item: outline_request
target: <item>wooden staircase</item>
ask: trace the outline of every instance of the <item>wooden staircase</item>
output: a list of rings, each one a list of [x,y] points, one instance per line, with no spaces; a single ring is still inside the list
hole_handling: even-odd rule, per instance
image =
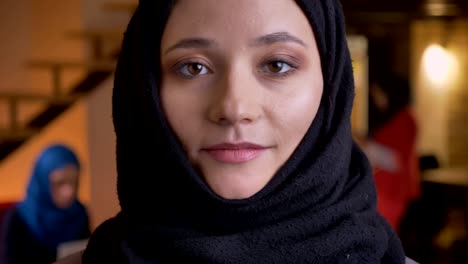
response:
[[[32,60],[26,63],[27,68],[32,70],[49,71],[52,78],[52,93],[48,95],[43,95],[27,93],[0,93],[0,100],[8,103],[9,128],[4,129],[0,129],[0,162],[26,142],[36,135],[52,121],[59,116],[72,105],[88,93],[97,87],[113,73],[115,66],[116,59],[119,53],[118,49],[107,54],[104,51],[104,44],[111,41],[119,40],[124,33],[121,31],[79,31],[77,32],[65,32],[65,37],[80,41],[84,41],[88,42],[91,48],[91,61],[82,62],[74,61]],[[18,110],[19,104],[32,103],[39,103],[45,104],[45,108],[26,123],[20,125],[18,119]],[[71,69],[79,69],[85,72],[84,76],[66,93],[61,85],[63,73]],[[110,2],[103,5],[103,10],[109,12],[133,12],[137,4],[121,2]],[[120,48],[120,43],[115,45]]]

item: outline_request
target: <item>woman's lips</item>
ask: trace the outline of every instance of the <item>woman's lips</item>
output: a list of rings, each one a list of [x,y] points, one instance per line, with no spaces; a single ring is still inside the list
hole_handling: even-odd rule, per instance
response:
[[[227,143],[223,143],[201,149],[202,151],[207,153],[211,157],[216,160],[223,163],[242,163],[250,161],[258,157],[268,148],[260,145],[249,143],[241,143],[237,144]]]

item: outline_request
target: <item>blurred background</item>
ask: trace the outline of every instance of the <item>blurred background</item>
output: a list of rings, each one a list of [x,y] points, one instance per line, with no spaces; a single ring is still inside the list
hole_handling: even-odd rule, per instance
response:
[[[383,1],[361,0],[341,0],[346,18],[349,47],[352,55],[356,86],[356,98],[352,119],[353,133],[368,154],[376,172],[378,187],[398,184],[396,190],[406,190],[404,195],[391,190],[388,197],[405,196],[399,202],[400,215],[388,217],[399,234],[408,256],[422,263],[468,263],[468,70],[468,0],[403,0]],[[91,229],[117,213],[119,208],[116,193],[115,142],[111,117],[111,99],[114,68],[124,30],[136,5],[137,0],[0,0],[0,225],[4,211],[23,199],[32,168],[38,154],[47,146],[54,143],[66,144],[75,151],[82,164],[80,179],[79,198],[89,211]],[[379,201],[385,201],[386,190],[379,190]]]

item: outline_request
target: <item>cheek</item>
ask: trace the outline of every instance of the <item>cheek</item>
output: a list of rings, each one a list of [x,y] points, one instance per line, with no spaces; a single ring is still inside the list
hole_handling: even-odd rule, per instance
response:
[[[56,186],[52,187],[51,186],[50,192],[51,190],[51,195],[52,199],[56,202],[59,198],[60,196],[59,192],[60,194],[60,188]]]
[[[184,148],[189,152],[193,145],[197,143],[200,136],[203,132],[202,130],[203,116],[203,98],[201,94],[196,92],[196,90],[189,87],[180,88],[180,86],[174,86],[170,84],[164,84],[161,89],[161,100],[164,113],[172,129],[181,142]]]
[[[66,195],[65,188],[62,186],[57,186],[52,189],[51,190],[51,194],[53,202],[58,206],[60,206],[67,197]]]
[[[287,95],[283,95],[274,99],[273,107],[270,114],[273,116],[276,135],[282,142],[294,142],[294,144],[298,144],[307,131],[315,117],[320,104],[323,91],[323,80],[314,80],[306,79],[299,82],[296,82],[288,87],[292,92]],[[302,85],[305,83],[314,84],[307,86]]]

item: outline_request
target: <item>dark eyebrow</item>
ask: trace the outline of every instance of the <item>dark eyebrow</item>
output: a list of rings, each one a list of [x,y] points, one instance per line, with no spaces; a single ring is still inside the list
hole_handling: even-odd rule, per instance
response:
[[[275,33],[269,34],[256,38],[251,44],[251,46],[265,46],[270,45],[281,42],[293,42],[306,47],[308,46],[300,39],[292,35],[287,32],[277,32]],[[164,55],[176,49],[184,49],[205,48],[214,47],[216,43],[212,40],[204,38],[198,38],[194,37],[196,38],[191,38],[183,39],[167,49],[164,53]]]
[[[293,36],[287,32],[278,32],[274,33],[262,36],[254,40],[254,42],[250,45],[255,46],[262,46],[271,45],[280,42],[293,42],[305,47],[307,47],[307,45],[300,39],[294,36]]]
[[[186,38],[188,39],[183,39],[172,46],[165,51],[164,54],[166,54],[176,49],[181,49],[202,48],[208,48],[215,45],[215,42],[211,40],[204,38]]]

